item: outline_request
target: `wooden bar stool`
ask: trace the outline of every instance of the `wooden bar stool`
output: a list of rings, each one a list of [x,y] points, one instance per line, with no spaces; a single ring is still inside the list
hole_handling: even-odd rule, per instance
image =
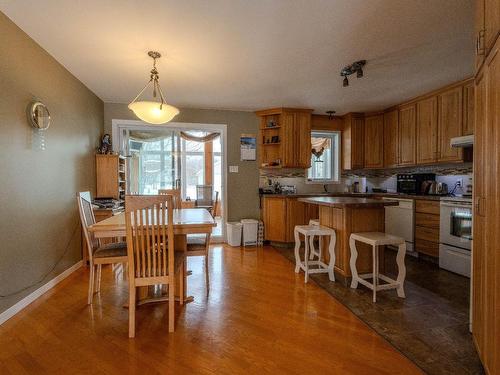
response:
[[[295,272],[299,273],[300,269],[304,270],[305,274],[305,281],[307,284],[308,280],[309,274],[318,273],[328,273],[330,281],[335,281],[334,272],[336,235],[335,230],[327,227],[316,225],[299,225],[294,228],[295,246],[295,257],[296,263]],[[330,242],[328,250],[330,255],[329,263],[328,265],[322,261],[321,251],[322,253],[321,238],[324,236],[330,236]],[[303,263],[301,260],[299,252],[301,244],[300,234],[304,235],[304,244],[305,250]],[[315,249],[314,240],[315,235],[320,237],[320,245],[318,249]],[[311,254],[317,255],[317,260],[309,259]]]
[[[376,292],[380,290],[396,289],[398,297],[405,298],[404,287],[404,283],[406,274],[406,270],[404,262],[406,251],[406,244],[404,239],[399,237],[380,232],[363,232],[359,233],[352,233],[349,240],[351,253],[350,262],[350,266],[352,277],[351,288],[357,288],[358,282],[373,290],[373,302],[376,302]],[[379,246],[390,245],[398,246],[398,251],[396,259],[398,267],[398,275],[396,281],[384,275],[379,273],[379,265],[378,252]],[[356,246],[356,241],[362,242],[372,246],[373,269],[373,273],[359,275],[356,266],[356,261],[358,254]],[[373,278],[373,284],[367,281],[368,278]],[[385,284],[379,284],[379,279],[385,281]]]

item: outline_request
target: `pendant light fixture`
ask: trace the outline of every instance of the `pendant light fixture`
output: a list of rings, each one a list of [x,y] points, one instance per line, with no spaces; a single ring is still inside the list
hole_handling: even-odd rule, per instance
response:
[[[179,112],[177,108],[166,103],[159,83],[159,74],[156,68],[156,59],[160,59],[161,53],[154,51],[149,51],[148,54],[153,60],[153,67],[150,73],[150,80],[146,85],[128,106],[129,109],[132,110],[137,117],[145,122],[158,125],[166,123],[172,120]],[[153,85],[153,97],[156,98],[158,94],[161,101],[136,101],[150,85],[152,83]]]

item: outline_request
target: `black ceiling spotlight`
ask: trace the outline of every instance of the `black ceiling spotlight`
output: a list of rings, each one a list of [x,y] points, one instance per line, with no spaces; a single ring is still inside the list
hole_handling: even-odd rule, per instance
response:
[[[366,60],[359,60],[345,67],[341,70],[340,75],[344,77],[343,82],[343,87],[347,87],[349,85],[348,76],[353,74],[356,73],[357,78],[359,78],[363,77],[363,67],[366,63]]]
[[[330,110],[325,112],[328,114],[328,119],[331,120],[332,120],[334,115],[337,112],[333,110]]]

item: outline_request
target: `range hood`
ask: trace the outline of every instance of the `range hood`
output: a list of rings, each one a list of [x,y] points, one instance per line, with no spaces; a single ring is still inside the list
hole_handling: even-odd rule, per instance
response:
[[[452,147],[460,147],[464,148],[468,147],[472,147],[474,142],[474,135],[468,135],[466,136],[456,137],[452,138],[450,143]]]

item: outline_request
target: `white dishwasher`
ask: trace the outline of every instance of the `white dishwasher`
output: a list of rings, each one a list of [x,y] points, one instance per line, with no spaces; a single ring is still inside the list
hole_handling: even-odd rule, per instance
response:
[[[418,254],[414,250],[414,199],[387,198],[381,198],[385,200],[399,201],[399,206],[385,206],[385,231],[386,233],[401,237],[405,239],[407,246],[407,254],[416,256]]]

